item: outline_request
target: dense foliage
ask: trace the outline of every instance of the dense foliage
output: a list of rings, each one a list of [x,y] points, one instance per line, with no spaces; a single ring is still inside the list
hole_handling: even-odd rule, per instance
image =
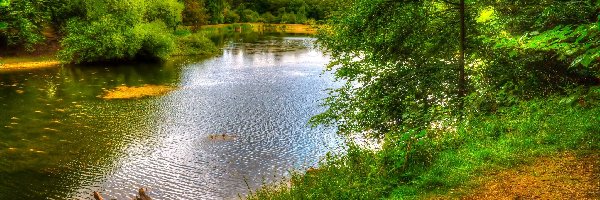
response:
[[[186,4],[195,7],[200,7],[207,10],[188,16],[189,19],[184,18],[184,24],[194,26],[203,25],[207,23],[214,24],[228,23],[249,22],[280,23],[297,23],[301,24],[314,20],[323,20],[329,16],[347,2],[339,0],[259,0],[255,1],[235,0],[185,0]],[[198,19],[209,19],[207,21]]]
[[[23,44],[26,48],[30,50],[34,47],[31,46],[44,40],[42,33],[41,35],[43,22],[49,19],[49,16],[45,10],[44,1],[16,1],[12,2],[8,0],[3,0],[0,4],[0,22],[2,23],[0,26],[0,32],[5,36],[0,38],[0,45],[7,45]]]
[[[183,38],[177,38],[177,27],[181,25],[192,26],[194,31],[198,31],[201,25],[209,24],[248,22],[287,23],[313,23],[331,14],[338,5],[338,0],[272,0],[250,1],[227,0],[67,0],[0,0],[0,48],[7,49],[16,47],[32,51],[43,45],[48,37],[53,39],[47,43],[55,43],[58,38],[62,47],[59,57],[64,61],[73,63],[136,59],[140,58],[163,59],[173,54],[180,55],[184,52],[195,55],[214,52],[214,46],[201,34]],[[193,41],[192,44],[177,44],[186,41]],[[186,47],[197,49],[196,53],[190,49],[180,49]],[[200,46],[208,48],[200,50]]]
[[[467,1],[468,11],[466,15],[467,32],[466,67],[468,82],[467,106],[464,110],[458,105],[462,100],[458,94],[459,70],[459,11],[454,3],[443,1],[413,1],[405,2],[381,0],[373,1],[357,0],[351,11],[333,19],[332,28],[323,35],[321,42],[334,58],[330,67],[335,70],[337,77],[347,83],[345,87],[335,90],[326,103],[331,109],[313,120],[318,123],[336,123],[343,134],[363,133],[379,138],[389,135],[416,133],[441,125],[457,121],[460,113],[475,115],[492,113],[502,106],[508,106],[515,102],[564,92],[568,88],[599,84],[597,35],[598,29],[598,5],[591,1],[543,1],[534,3],[527,1],[514,1],[499,3],[492,1]]]
[[[9,1],[3,0],[0,12],[0,21],[4,23],[0,27],[0,48],[13,47],[25,47],[29,50],[34,50],[36,45],[44,42],[48,34],[59,39],[62,47],[59,56],[63,61],[73,63],[140,59],[164,59],[176,52],[180,54],[182,45],[176,43],[186,40],[181,40],[174,34],[178,26],[182,24],[184,17],[189,20],[191,15],[197,17],[206,11],[199,4],[182,3],[176,0],[40,0],[23,0]],[[205,54],[210,52],[214,53],[214,44],[207,39],[196,38],[193,45],[197,47],[203,46],[208,49],[184,50],[189,54]],[[202,23],[207,20],[201,17],[193,19],[192,23]],[[205,42],[205,44],[198,44],[198,42]]]
[[[564,98],[554,97],[523,102],[514,106],[498,110],[497,114],[473,118],[467,123],[458,125],[453,133],[423,138],[413,145],[408,167],[404,168],[403,148],[385,147],[376,152],[356,146],[350,147],[344,156],[331,156],[314,171],[303,174],[294,174],[291,179],[292,187],[285,184],[274,187],[267,187],[250,195],[249,199],[410,199],[428,199],[426,195],[443,194],[445,199],[460,199],[479,178],[487,175],[492,170],[500,170],[531,162],[537,156],[553,156],[558,152],[569,150],[583,151],[600,150],[600,112],[600,88],[596,87],[580,94]],[[583,106],[577,104],[578,97],[588,102]],[[402,140],[392,139],[386,143],[402,142]]]
[[[175,28],[181,19],[180,14],[184,7],[174,0],[163,1],[151,0],[106,0],[104,1],[85,1],[82,5],[85,16],[74,18],[68,21],[65,29],[67,34],[62,42],[63,49],[60,53],[61,59],[75,63],[114,60],[132,59],[137,56],[163,58],[168,57],[175,48],[175,36],[169,33],[169,29]]]
[[[333,56],[329,69],[334,71],[337,79],[345,83],[343,87],[332,90],[325,103],[329,110],[311,119],[315,125],[325,124],[337,127],[340,134],[352,136],[360,135],[381,141],[382,148],[374,152],[351,144],[346,155],[332,156],[316,170],[292,176],[292,187],[265,188],[250,197],[256,199],[403,199],[438,190],[444,191],[467,184],[475,175],[483,175],[491,170],[525,162],[536,156],[548,155],[565,150],[600,150],[599,114],[600,56],[598,43],[600,27],[600,0],[490,1],[461,0],[449,1],[441,0],[425,1],[354,0],[351,8],[334,16],[320,37],[320,44]]]

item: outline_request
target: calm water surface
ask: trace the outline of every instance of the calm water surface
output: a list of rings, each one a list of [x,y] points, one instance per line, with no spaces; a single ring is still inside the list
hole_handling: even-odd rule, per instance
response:
[[[247,193],[246,179],[252,189],[264,182],[279,180],[291,170],[315,165],[324,154],[338,147],[341,142],[332,129],[322,128],[312,129],[305,124],[309,118],[323,110],[319,105],[321,99],[327,96],[326,88],[336,87],[329,74],[321,74],[328,58],[312,46],[313,39],[305,37],[279,37],[259,36],[248,42],[237,40],[227,43],[221,56],[189,62],[171,61],[158,65],[96,66],[66,67],[36,71],[0,74],[0,199],[92,199],[91,191],[99,191],[107,198],[127,199],[134,195],[139,187],[146,187],[155,199],[234,199]],[[145,84],[170,85],[179,88],[165,96],[131,100],[104,100],[99,97],[104,91],[121,85],[138,86]],[[232,135],[234,140],[214,140],[211,135]]]

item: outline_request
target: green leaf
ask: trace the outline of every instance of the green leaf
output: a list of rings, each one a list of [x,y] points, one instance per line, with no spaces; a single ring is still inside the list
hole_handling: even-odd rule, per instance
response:
[[[5,29],[8,27],[8,24],[4,22],[0,22],[0,30]]]
[[[5,7],[10,5],[10,0],[0,0],[0,7]]]

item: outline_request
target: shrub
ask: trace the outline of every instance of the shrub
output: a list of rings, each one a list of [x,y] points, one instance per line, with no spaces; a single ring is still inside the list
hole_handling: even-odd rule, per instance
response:
[[[280,23],[284,24],[289,23],[287,24],[292,24],[296,23],[297,18],[295,13],[293,12],[289,13],[285,13],[281,16],[281,20]]]
[[[248,9],[246,9],[242,11],[241,18],[242,22],[249,22],[253,23],[254,22],[258,22],[260,17],[260,14],[259,16],[258,12]]]
[[[154,21],[156,22],[140,24],[134,28],[134,33],[138,35],[139,38],[142,38],[142,44],[141,49],[136,56],[164,59],[168,58],[175,49],[175,40],[173,34],[168,34],[167,25],[161,21]]]
[[[100,1],[85,1],[82,6],[86,14],[82,17],[76,17],[68,21],[65,29],[66,35],[61,42],[63,49],[58,53],[62,61],[74,63],[120,60],[129,60],[137,58],[153,58],[166,59],[175,49],[175,39],[173,33],[169,29],[175,27],[181,20],[180,14],[183,9],[182,5],[173,0],[160,1],[156,0],[104,0]]]
[[[180,3],[176,0],[146,0],[146,20],[149,21],[161,20],[171,29],[175,29],[179,25],[182,20],[182,13],[184,9],[184,5]]]
[[[224,17],[225,23],[236,23],[240,21],[240,15],[239,15],[236,13],[232,11],[226,11]]]
[[[59,53],[60,59],[66,62],[78,63],[87,62],[94,62],[107,60],[128,59],[132,59],[142,47],[142,38],[135,35],[132,29],[126,26],[119,25],[118,20],[111,17],[106,17],[97,21],[87,22],[77,19],[70,20],[66,25],[67,34],[61,42],[63,48]]]
[[[33,45],[41,43],[45,40],[44,36],[41,34],[43,22],[49,19],[49,15],[44,10],[44,5],[38,1],[24,0],[22,1],[15,1],[11,3],[10,1],[2,1],[2,6],[0,6],[0,42],[5,39],[10,46],[24,45],[26,49],[32,51],[33,49]]]
[[[209,39],[202,33],[197,33],[186,36],[177,38],[177,49],[175,55],[181,56],[198,55],[211,55],[217,53],[218,49],[213,42]]]
[[[269,12],[265,12],[267,13],[262,14],[259,21],[266,23],[276,23],[278,22],[278,18],[271,13]]]

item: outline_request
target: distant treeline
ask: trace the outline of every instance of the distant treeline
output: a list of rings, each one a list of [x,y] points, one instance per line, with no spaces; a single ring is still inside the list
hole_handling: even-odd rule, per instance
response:
[[[312,23],[318,20],[323,20],[344,2],[340,0],[184,0],[185,8],[183,21],[186,25],[195,26],[207,24],[217,24],[228,23],[249,22],[280,23],[288,23],[295,24]]]

